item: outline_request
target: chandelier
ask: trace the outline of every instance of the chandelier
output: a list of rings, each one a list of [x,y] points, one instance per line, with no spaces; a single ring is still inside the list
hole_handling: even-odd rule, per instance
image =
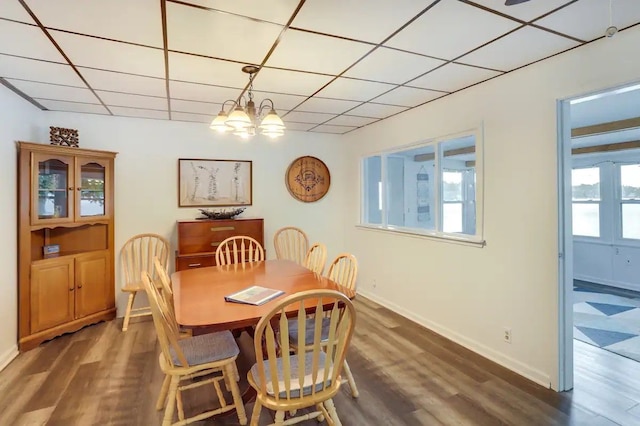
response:
[[[285,125],[274,109],[274,105],[271,99],[264,99],[257,109],[253,99],[253,82],[254,74],[258,72],[260,68],[256,66],[247,65],[242,68],[242,71],[249,74],[249,85],[247,93],[248,100],[242,106],[243,96],[237,100],[226,100],[222,105],[221,110],[211,123],[210,128],[222,133],[230,131],[234,134],[246,139],[256,134],[256,130],[259,129],[261,134],[265,135],[271,138],[276,138],[284,134]],[[229,112],[225,111],[225,106],[230,103]],[[268,110],[268,112],[263,118],[262,113]]]

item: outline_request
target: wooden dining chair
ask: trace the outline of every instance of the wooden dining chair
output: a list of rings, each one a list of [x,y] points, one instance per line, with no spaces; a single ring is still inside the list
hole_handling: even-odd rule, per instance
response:
[[[308,237],[301,229],[294,227],[285,227],[276,231],[274,238],[274,245],[277,259],[282,259],[291,260],[303,266],[309,247]]]
[[[123,321],[122,331],[126,331],[131,318],[149,315],[152,315],[148,305],[143,307],[133,308],[137,293],[144,290],[144,286],[142,282],[141,273],[145,271],[151,274],[154,279],[156,278],[154,271],[153,260],[156,256],[165,270],[165,272],[168,266],[169,247],[169,241],[157,234],[146,233],[136,235],[127,240],[121,250],[121,262],[123,270],[124,282],[120,290],[129,294]]]
[[[357,263],[357,259],[352,254],[346,253],[341,253],[332,261],[327,277],[333,281],[351,290],[355,290],[356,281],[358,268]],[[349,384],[353,398],[358,398],[359,394],[356,383],[346,359],[344,361],[344,374]],[[294,351],[297,351],[299,338],[298,323],[292,322],[289,330],[292,347]],[[315,324],[307,323],[305,333],[309,339],[309,334]],[[312,348],[312,342],[308,340],[305,346],[306,352]],[[328,327],[328,323],[326,319],[322,325],[324,330]]]
[[[161,351],[159,358],[160,368],[169,380],[165,380],[157,406],[158,411],[165,408],[162,426],[184,425],[199,421],[235,409],[241,425],[247,424],[247,418],[237,382],[238,378],[235,361],[240,351],[230,331],[219,332],[184,338],[179,337],[178,326],[169,306],[167,306],[149,272],[142,272],[142,279],[147,293]],[[182,395],[183,391],[212,384],[221,407],[186,418],[185,416]],[[228,405],[220,385],[220,381],[224,381],[226,388],[232,394],[233,404]],[[178,413],[178,421],[173,423],[176,406]]]
[[[262,406],[275,411],[275,425],[293,424],[304,420],[316,418],[320,421],[326,419],[330,425],[340,425],[341,423],[332,400],[339,390],[341,383],[340,376],[346,352],[353,332],[356,315],[354,306],[344,294],[333,290],[310,290],[290,295],[282,300],[268,313],[262,317],[256,328],[254,346],[257,361],[248,373],[248,382],[256,390],[257,395],[251,418],[251,426],[257,426]],[[301,329],[305,329],[305,323],[313,324],[312,332],[309,337],[311,342],[309,351],[303,351],[290,355],[288,312],[290,316],[292,312],[297,314],[296,322]],[[292,412],[308,407],[315,407],[315,411],[283,421],[286,412]],[[301,336],[297,344],[304,347],[306,336]],[[326,321],[327,327],[321,327]]]
[[[265,259],[264,250],[258,241],[251,237],[245,236],[234,236],[226,239],[220,243],[216,250],[215,254],[217,265],[225,265],[243,262],[251,262],[262,261]]]
[[[308,251],[305,258],[304,266],[314,272],[321,275],[324,271],[327,254],[327,250],[325,245],[321,243],[314,243]]]

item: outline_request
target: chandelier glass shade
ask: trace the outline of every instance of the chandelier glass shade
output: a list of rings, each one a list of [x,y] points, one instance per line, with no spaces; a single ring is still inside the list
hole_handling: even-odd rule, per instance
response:
[[[241,71],[249,74],[249,85],[247,93],[248,100],[242,105],[243,98],[242,97],[237,100],[227,100],[222,105],[221,110],[211,123],[210,128],[222,133],[230,131],[234,134],[246,139],[256,134],[257,129],[262,134],[272,138],[276,138],[284,134],[285,125],[275,110],[272,99],[264,99],[257,109],[253,97],[253,76],[260,69],[255,66],[244,66]],[[228,105],[228,111],[225,109]],[[264,116],[263,112],[267,112]]]

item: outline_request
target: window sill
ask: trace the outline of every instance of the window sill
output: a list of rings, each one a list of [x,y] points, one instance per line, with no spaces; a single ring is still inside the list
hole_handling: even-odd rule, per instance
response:
[[[387,233],[397,234],[410,237],[433,240],[448,243],[460,244],[480,248],[486,247],[486,240],[483,239],[477,236],[468,236],[456,234],[448,234],[434,231],[420,230],[404,228],[396,228],[362,224],[355,224],[356,228],[367,231],[375,231]]]

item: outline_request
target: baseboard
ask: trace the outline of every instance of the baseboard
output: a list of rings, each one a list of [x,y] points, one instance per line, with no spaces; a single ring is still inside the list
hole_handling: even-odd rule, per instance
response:
[[[498,364],[546,388],[551,388],[551,380],[548,374],[531,367],[519,361],[509,357],[465,336],[464,336],[438,324],[428,320],[393,303],[382,299],[376,295],[365,291],[358,290],[358,294],[363,296],[424,327]]]
[[[11,347],[1,355],[0,356],[0,371],[1,371],[19,354],[17,345],[14,345]]]
[[[603,279],[586,275],[574,275],[574,279],[613,287],[629,290],[640,292],[640,286],[632,283],[628,283],[611,280]]]

